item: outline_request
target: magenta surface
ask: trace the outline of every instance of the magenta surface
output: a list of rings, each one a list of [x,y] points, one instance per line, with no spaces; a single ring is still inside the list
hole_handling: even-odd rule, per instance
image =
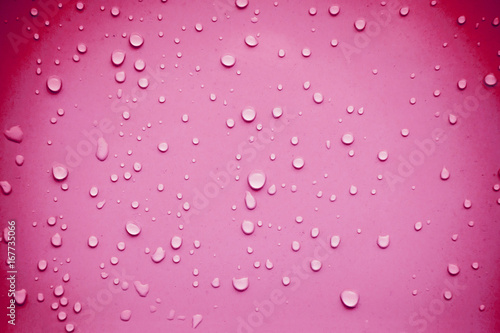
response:
[[[222,0],[204,1],[3,1],[0,5],[1,26],[0,147],[0,230],[15,220],[15,257],[17,301],[14,326],[9,323],[8,232],[1,232],[1,332],[500,332],[500,242],[500,95],[496,81],[500,76],[499,1],[291,1]]]

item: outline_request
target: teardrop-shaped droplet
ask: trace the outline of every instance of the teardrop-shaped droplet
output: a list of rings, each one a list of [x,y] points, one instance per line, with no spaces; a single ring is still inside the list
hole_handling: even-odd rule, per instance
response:
[[[341,300],[344,305],[345,306],[349,308],[355,308],[357,305],[359,301],[359,295],[357,292],[350,290],[344,290],[340,295]]]
[[[59,233],[55,233],[51,238],[51,244],[55,247],[60,247],[62,244],[62,239]]]
[[[112,52],[112,54],[111,58],[112,62],[115,66],[119,66],[123,64],[124,60],[125,60],[126,54],[124,51],[118,50],[116,50]]]
[[[249,281],[248,277],[238,278],[234,278],[234,276],[232,280],[233,286],[237,291],[242,291],[246,290],[249,286]]]
[[[447,167],[443,167],[443,169],[441,171],[440,176],[442,180],[445,180],[449,179],[450,175],[449,171],[445,168]]]
[[[250,210],[252,210],[256,208],[256,201],[255,199],[249,191],[246,191],[245,199],[245,203],[246,207]]]

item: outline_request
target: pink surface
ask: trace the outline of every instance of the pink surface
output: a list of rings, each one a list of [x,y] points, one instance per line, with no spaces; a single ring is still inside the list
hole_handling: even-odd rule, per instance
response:
[[[1,331],[18,332],[90,332],[500,332],[499,286],[500,172],[500,94],[498,88],[500,50],[499,3],[495,1],[380,2],[352,1],[339,3],[340,14],[330,15],[330,1],[251,1],[242,9],[243,0],[187,1],[83,1],[84,7],[73,1],[46,1],[1,2],[1,102],[0,179],[2,186],[0,217],[2,231],[12,219],[16,222],[16,289],[28,293],[24,304],[16,306],[15,326],[8,325],[7,243],[2,241]],[[122,65],[112,64],[112,53],[118,49],[126,53]],[[248,175],[259,170],[266,176],[263,184]],[[130,44],[136,33],[145,41],[138,48]],[[354,22],[364,18],[366,29],[357,32]],[[351,133],[355,141],[342,143],[343,135]],[[183,239],[180,248],[172,239],[175,235]],[[234,56],[235,65],[228,63],[224,55]],[[113,5],[120,9],[118,17],[111,14]],[[294,240],[300,244],[300,250],[292,250]]]

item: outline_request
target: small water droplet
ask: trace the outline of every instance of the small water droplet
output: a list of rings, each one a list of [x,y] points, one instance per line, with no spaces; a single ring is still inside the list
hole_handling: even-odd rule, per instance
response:
[[[250,35],[249,35],[245,37],[245,41],[246,45],[250,47],[254,47],[258,45],[258,41],[254,36]]]
[[[455,276],[455,275],[459,274],[460,270],[459,267],[455,264],[448,264],[448,273],[451,275]]]
[[[380,248],[384,249],[388,247],[390,242],[390,238],[389,235],[386,235],[382,236],[378,236],[377,243],[377,244]]]
[[[457,85],[460,90],[464,90],[467,86],[467,82],[466,79],[460,79],[457,83]]]
[[[423,225],[422,222],[419,221],[415,223],[414,227],[416,231],[420,231],[421,230]]]
[[[359,301],[359,295],[357,292],[350,290],[344,290],[340,295],[341,300],[344,305],[345,306],[349,308],[355,308],[357,305]]]
[[[310,266],[312,270],[316,272],[320,270],[322,266],[322,264],[319,260],[315,259],[314,259],[310,262]]]
[[[151,259],[154,261],[152,262],[158,263],[162,261],[165,257],[165,251],[162,247],[158,247],[154,253],[153,255],[152,253]]]
[[[132,236],[136,236],[140,234],[141,230],[141,228],[137,225],[131,222],[130,222],[126,224],[126,230],[128,234]]]
[[[97,237],[95,236],[90,236],[88,240],[88,246],[92,248],[95,248],[98,244],[99,242]]]
[[[303,168],[305,164],[305,160],[301,157],[298,157],[294,159],[292,164],[295,169],[301,169]]]
[[[354,137],[352,133],[346,133],[342,136],[341,140],[345,145],[349,145],[353,143],[354,139]]]
[[[51,244],[55,247],[60,247],[62,244],[62,239],[59,233],[55,233],[51,238]]]
[[[242,9],[246,8],[248,5],[249,4],[249,0],[235,0],[235,4],[237,8]]]
[[[55,75],[51,75],[53,76],[49,76],[46,82],[47,88],[50,92],[55,93],[59,93],[62,87],[62,81],[60,77]]]
[[[242,110],[241,115],[244,121],[248,122],[252,122],[255,118],[256,116],[256,112],[254,108],[249,106],[247,107],[246,107]]]
[[[143,37],[140,34],[136,33],[132,33],[129,38],[129,41],[131,45],[135,48],[139,48],[140,47],[143,45],[144,41]]]
[[[318,92],[316,92],[315,94],[314,92],[313,98],[314,102],[318,104],[321,104],[323,102],[324,98],[322,94]]]
[[[450,175],[449,171],[444,167],[443,168],[441,171],[440,176],[442,180],[446,180],[449,179]]]
[[[378,159],[381,161],[386,161],[388,158],[388,152],[384,150],[383,150],[378,153]]]
[[[223,55],[220,59],[221,64],[226,67],[232,67],[235,65],[236,59],[233,55],[227,54],[225,55]]]
[[[238,278],[234,278],[233,276],[232,283],[234,288],[238,291],[242,291],[246,290],[249,286],[249,281],[248,277]]]
[[[252,210],[256,208],[256,201],[255,199],[249,191],[246,191],[245,199],[245,203],[246,207],[250,210]]]
[[[193,314],[192,321],[192,328],[194,329],[198,327],[198,326],[201,322],[203,318],[201,314],[195,314],[194,316]]]
[[[402,7],[399,12],[401,16],[405,17],[406,16],[408,15],[410,10],[409,7],[405,7],[407,6],[403,7]]]
[[[334,235],[331,237],[330,244],[332,248],[337,248],[339,246],[340,242],[341,241],[340,236],[336,235]]]
[[[484,78],[484,82],[487,86],[492,87],[496,85],[497,84],[497,80],[496,76],[492,73],[488,73]]]
[[[459,16],[457,20],[458,24],[463,25],[466,21],[466,17],[462,15],[463,16]]]
[[[113,64],[116,66],[118,66],[122,65],[126,57],[126,53],[124,51],[118,50],[116,50],[112,52],[112,54],[111,59]]]
[[[330,15],[334,16],[338,15],[340,11],[340,7],[337,5],[333,5],[329,7],[329,11]]]
[[[129,321],[131,317],[131,312],[132,314],[131,310],[123,310],[120,315],[120,319],[123,321]]]
[[[170,243],[172,248],[175,250],[179,249],[182,245],[182,238],[178,236],[173,236]]]
[[[249,235],[253,233],[255,229],[255,226],[253,222],[246,220],[244,220],[241,225],[241,228],[243,232],[247,235]]]
[[[14,296],[15,303],[19,305],[23,305],[25,303],[27,296],[27,291],[24,289],[19,289],[21,290],[16,290]]]
[[[366,21],[363,19],[359,19],[355,21],[354,25],[357,31],[363,31],[365,29],[366,25]]]

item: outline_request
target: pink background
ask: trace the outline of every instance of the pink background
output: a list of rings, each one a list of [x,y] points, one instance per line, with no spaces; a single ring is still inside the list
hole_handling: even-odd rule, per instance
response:
[[[204,316],[196,332],[500,332],[499,287],[500,193],[492,188],[499,183],[500,94],[497,87],[487,87],[482,80],[490,72],[499,78],[500,27],[491,23],[500,13],[499,1],[436,1],[403,2],[339,1],[340,15],[331,16],[328,1],[251,1],[245,9],[238,9],[232,0],[196,1],[127,1],[119,4],[120,16],[114,17],[109,13],[115,1],[84,1],[84,11],[77,10],[73,1],[62,1],[62,8],[54,8],[55,1],[1,2],[0,122],[2,131],[19,124],[25,134],[21,143],[0,139],[0,179],[12,184],[12,193],[0,197],[0,224],[3,230],[9,220],[16,220],[17,288],[27,290],[26,304],[17,308],[15,330],[8,323],[2,311],[1,329],[10,332],[64,332],[66,323],[74,324],[76,332],[192,332],[192,315]],[[259,192],[249,188],[246,176],[254,169],[264,170],[268,181]],[[347,288],[359,292],[360,300],[355,309],[345,308],[338,295]],[[101,134],[109,145],[109,157],[101,163],[95,156],[95,139]],[[60,299],[53,295],[53,287],[63,284],[69,304],[54,311],[50,305]],[[62,163],[69,167],[69,177],[61,183],[52,178],[52,165]],[[58,94],[49,93],[45,82],[50,75],[59,75],[64,85]],[[263,221],[251,236],[241,232],[242,220]],[[118,68],[111,64],[111,53],[118,48],[126,52],[125,63]],[[6,265],[1,271],[1,309],[7,307]],[[232,287],[232,278],[249,277],[250,287],[241,293]],[[256,120],[247,124],[240,116],[245,106],[256,109]],[[133,281],[150,284],[149,295],[141,298],[134,288]],[[143,35],[145,44],[136,49],[128,43],[131,32]],[[129,220],[143,228],[139,236],[131,237],[124,228]],[[228,69],[219,62],[223,54],[234,54],[237,63]],[[257,201],[257,209],[248,210],[243,200],[249,190]],[[161,245],[167,256],[161,263],[153,263],[151,255]],[[390,235],[390,246],[384,250],[377,246],[378,235]],[[169,246],[172,235],[182,236],[183,246],[177,251]],[[342,145],[341,136],[349,131],[355,135],[351,146]],[[56,232],[62,236],[62,247],[54,248],[49,241]],[[322,269],[314,273],[309,266],[310,259],[321,259]],[[298,171],[291,165],[295,157],[303,157],[306,165]],[[334,249],[329,246],[331,235],[341,235],[340,247]],[[146,62],[146,71],[136,72],[133,63],[140,58]],[[460,266],[460,274],[452,276],[446,271],[449,263]],[[353,23],[363,17],[368,27],[359,33]],[[285,115],[275,121],[271,110],[280,105]],[[126,71],[126,82],[118,84],[113,77],[120,71]],[[149,78],[149,87],[143,90],[136,85],[139,78]],[[244,40],[250,34],[260,43],[251,49]],[[379,150],[387,150],[389,157],[384,163],[376,158]],[[443,165],[451,172],[448,181],[439,179]],[[92,234],[100,240],[96,249],[86,244]],[[40,273],[36,264],[43,259],[49,262],[47,270]],[[132,310],[130,321],[119,320],[122,310]],[[224,189],[214,187],[214,175],[220,175]],[[217,195],[203,200],[200,195],[216,188]],[[317,91],[325,97],[320,105],[312,100]],[[26,158],[22,167],[14,163],[18,153]],[[170,148],[163,154],[156,147],[166,141]],[[467,89],[458,90],[457,81],[467,79]],[[454,126],[447,121],[450,112],[459,118]],[[410,13],[403,18],[398,10],[409,5]],[[297,253],[290,248],[295,239],[302,245]],[[76,50],[79,42],[89,49],[82,55]],[[78,315],[72,309],[77,301],[84,307]],[[58,216],[56,226],[46,224],[50,216]],[[1,242],[2,260],[7,257],[7,245]],[[266,192],[272,183],[278,188],[274,196]],[[94,185],[100,190],[96,198],[88,194]],[[315,226],[321,231],[317,239],[309,235]],[[56,319],[60,310],[67,313],[66,321]],[[301,56],[302,48],[310,48],[311,57]],[[235,119],[234,129],[225,126],[228,118]],[[216,276],[220,279],[220,288],[210,286]],[[290,286],[282,285],[284,275],[292,279]],[[472,208],[463,208],[464,199],[472,200]],[[452,300],[443,298],[443,291],[452,291]],[[40,11],[36,18],[29,14],[33,6]],[[227,181],[228,167],[238,166]],[[461,14],[467,18],[462,26],[456,22]],[[350,185],[357,186],[357,195],[349,194]],[[424,224],[419,232],[413,228],[418,220]],[[124,251],[116,249],[121,240],[127,245]],[[119,287],[124,280],[131,286],[125,291]],[[268,258],[275,266],[269,270],[264,266]],[[294,135],[300,140],[296,146],[289,143]],[[135,162],[141,163],[142,171],[132,169]],[[187,213],[181,206],[187,201],[191,207]],[[44,302],[37,301],[37,293],[44,293]],[[400,135],[403,128],[409,129],[409,137]],[[97,210],[96,203],[105,200],[105,206]],[[119,259],[117,266],[110,263],[111,256]],[[175,319],[168,320],[170,310],[175,310]],[[124,180],[124,172],[131,172],[131,180]],[[171,259],[177,254],[182,260],[176,264]],[[337,47],[330,46],[331,39],[340,41]],[[61,281],[66,272],[71,276],[68,282]],[[68,160],[68,150],[77,155]],[[352,104],[354,113],[345,111]]]

